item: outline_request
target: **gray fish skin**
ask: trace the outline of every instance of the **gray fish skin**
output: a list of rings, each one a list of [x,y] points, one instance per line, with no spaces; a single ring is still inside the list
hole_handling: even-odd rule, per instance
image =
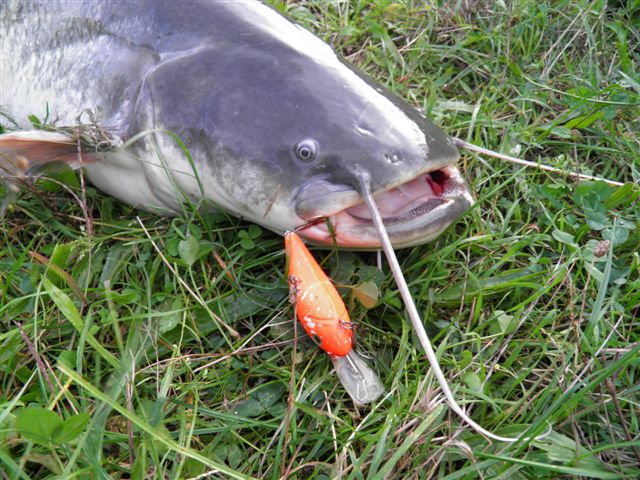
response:
[[[215,206],[281,233],[320,216],[331,218],[339,247],[370,249],[380,247],[376,232],[366,213],[359,206],[358,175],[368,175],[385,219],[394,247],[418,245],[434,238],[474,202],[462,178],[453,165],[459,154],[447,135],[409,105],[337,57],[326,43],[258,1],[169,2],[157,1],[107,2],[50,0],[45,2],[3,1],[0,10],[0,52],[3,63],[0,72],[0,106],[26,128],[28,114],[43,117],[47,107],[57,126],[76,126],[78,115],[86,109],[102,112],[101,126],[124,141],[146,132],[125,148],[98,155],[100,160],[86,166],[88,178],[103,191],[141,208],[169,214],[180,213],[184,201]],[[300,232],[312,243],[331,245],[334,239],[323,223]],[[176,135],[186,146],[194,162],[189,159],[169,131]],[[440,169],[439,176],[427,174]]]

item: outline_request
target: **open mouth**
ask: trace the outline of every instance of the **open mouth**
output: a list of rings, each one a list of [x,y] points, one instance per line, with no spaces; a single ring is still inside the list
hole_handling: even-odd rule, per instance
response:
[[[375,198],[385,225],[391,225],[410,221],[419,216],[426,214],[447,201],[443,196],[448,186],[447,181],[450,177],[447,167],[436,171],[427,173],[397,187],[379,194]],[[346,210],[343,212],[364,223],[372,224],[370,213],[365,204],[359,204]]]
[[[394,247],[406,247],[424,243],[434,238],[473,204],[473,200],[465,183],[457,168],[450,166],[422,174],[404,183],[374,194],[375,201]],[[305,199],[299,203],[305,218],[327,217],[331,230],[325,221],[303,230],[299,233],[313,243],[324,245],[331,245],[335,242],[341,247],[357,249],[371,249],[380,248],[379,240],[369,210],[358,193],[351,187],[330,185],[320,183],[310,187]],[[317,215],[323,207],[335,212],[329,215]]]

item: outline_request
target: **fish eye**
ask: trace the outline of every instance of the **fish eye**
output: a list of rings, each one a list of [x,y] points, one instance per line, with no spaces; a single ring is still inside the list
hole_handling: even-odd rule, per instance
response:
[[[317,155],[318,147],[317,142],[313,139],[304,139],[296,144],[295,149],[295,153],[298,159],[305,161],[309,161],[314,159]]]

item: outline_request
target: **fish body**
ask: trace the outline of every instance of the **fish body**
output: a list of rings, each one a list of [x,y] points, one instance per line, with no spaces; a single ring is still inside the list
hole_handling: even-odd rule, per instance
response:
[[[358,178],[367,175],[395,247],[416,245],[434,238],[470,206],[473,200],[458,170],[453,165],[459,155],[449,137],[405,102],[338,57],[326,43],[266,5],[254,0],[165,2],[143,0],[111,2],[95,1],[61,1],[31,2],[4,0],[0,9],[0,109],[14,118],[20,129],[29,128],[28,116],[47,117],[59,127],[77,126],[87,111],[99,116],[99,128],[117,140],[107,152],[85,151],[83,165],[91,182],[104,191],[139,208],[167,214],[181,213],[185,203],[221,209],[278,232],[288,231],[317,218],[328,218],[333,228],[320,223],[301,232],[306,240],[319,244],[362,249],[379,248],[379,241],[358,189]],[[71,144],[17,131],[0,136],[0,149],[9,162],[23,156],[35,164],[62,159],[73,164],[76,156]]]

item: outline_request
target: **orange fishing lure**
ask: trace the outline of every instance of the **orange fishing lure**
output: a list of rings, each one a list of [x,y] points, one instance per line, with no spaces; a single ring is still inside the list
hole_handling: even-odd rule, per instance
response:
[[[345,305],[335,287],[311,254],[299,236],[293,232],[287,232],[285,236],[285,250],[289,263],[288,278],[292,294],[295,298],[296,313],[299,320],[307,333],[318,340],[322,349],[331,355],[341,357],[346,355],[353,349],[353,327]]]

